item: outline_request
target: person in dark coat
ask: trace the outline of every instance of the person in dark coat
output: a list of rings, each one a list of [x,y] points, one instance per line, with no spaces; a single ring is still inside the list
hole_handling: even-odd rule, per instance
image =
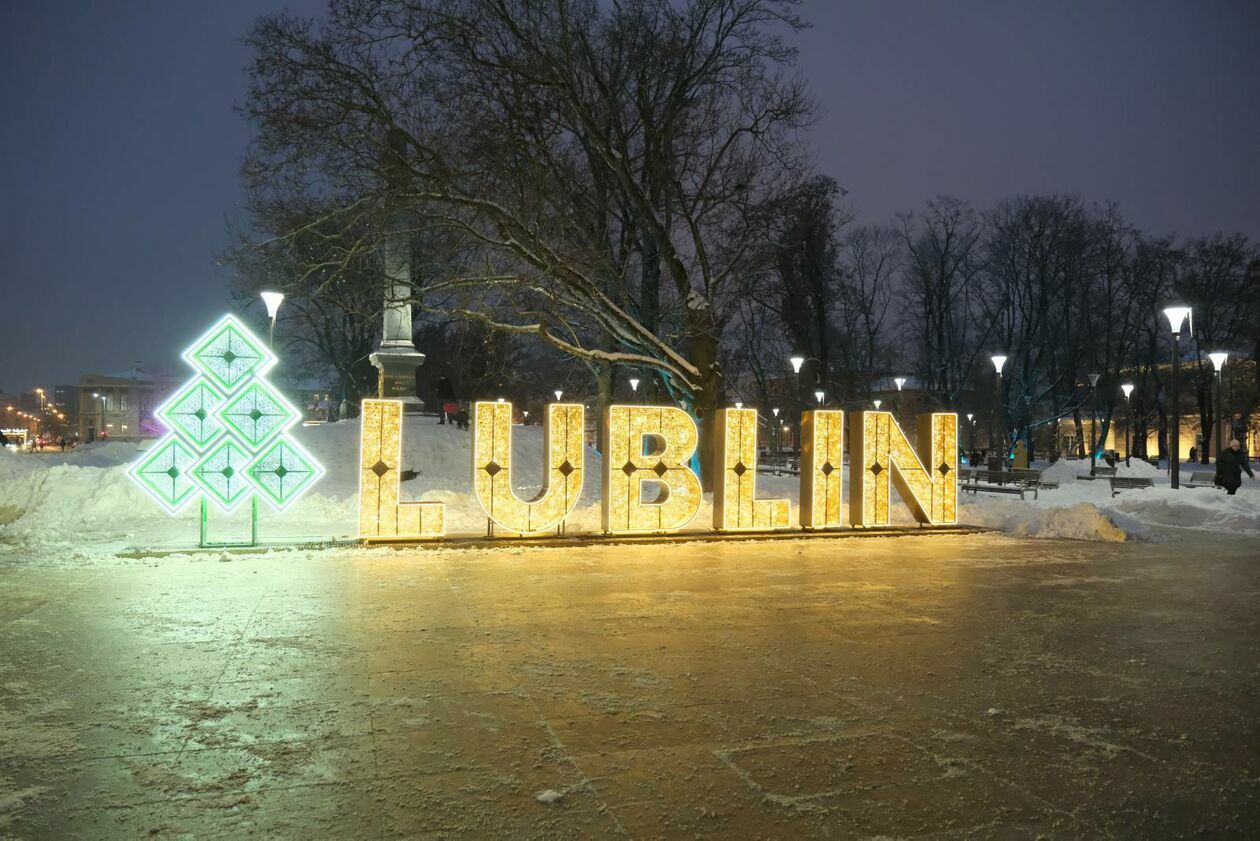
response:
[[[455,400],[455,394],[453,385],[449,379],[444,376],[439,379],[436,384],[436,392],[438,408],[439,424],[445,426],[449,415],[454,414],[448,409],[448,405],[453,404]]]
[[[1235,438],[1230,441],[1227,449],[1220,453],[1217,459],[1215,480],[1216,484],[1226,489],[1229,495],[1234,495],[1241,485],[1241,475],[1244,470],[1254,481],[1255,476],[1250,467],[1247,455],[1241,448],[1239,440]]]

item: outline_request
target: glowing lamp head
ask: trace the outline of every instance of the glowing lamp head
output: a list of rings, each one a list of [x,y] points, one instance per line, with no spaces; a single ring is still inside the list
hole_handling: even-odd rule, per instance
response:
[[[557,401],[560,401],[562,399],[563,391],[558,389],[554,391],[554,393]]]
[[[1129,399],[1135,387],[1135,385],[1131,383],[1125,383],[1120,386],[1126,400]]]
[[[873,401],[874,406],[877,411],[879,410],[882,404],[882,400],[878,399]]]
[[[505,402],[505,398],[501,397],[497,398],[497,403],[503,403]]]
[[[804,357],[798,356],[793,356],[788,359],[793,368],[794,373],[800,374],[799,373],[805,360]]]
[[[894,382],[898,391],[902,391],[904,385],[907,380],[907,377],[895,377]]]
[[[1208,355],[1214,366],[1215,372],[1219,374],[1222,370],[1228,358],[1228,352],[1213,352]]]
[[[774,407],[776,408],[772,408],[772,412],[773,416],[777,418],[779,416],[780,410],[778,407]]]
[[[1175,335],[1180,333],[1183,325],[1187,319],[1191,317],[1192,308],[1181,305],[1173,305],[1165,308],[1163,311],[1169,323],[1171,332]]]
[[[734,405],[736,409],[742,409],[743,407],[743,403],[739,401],[736,401]]]
[[[636,378],[632,378],[628,380],[632,390],[632,392],[637,392],[637,388],[640,382],[640,380]]]
[[[260,295],[265,305],[267,312],[269,318],[274,319],[285,297],[283,293],[272,291],[262,291]]]
[[[1000,376],[1007,358],[1005,355],[992,355],[991,360],[994,366],[996,373]]]
[[[967,412],[966,417],[969,422],[973,422],[974,414],[972,413],[968,413]]]
[[[819,390],[814,392],[815,399],[819,404],[823,403],[825,395],[823,391]]]
[[[1088,375],[1092,388],[1096,388],[1098,380],[1100,379],[1101,374],[1097,373],[1091,373]]]
[[[93,392],[95,393],[92,394],[93,398],[99,398],[101,394]]]

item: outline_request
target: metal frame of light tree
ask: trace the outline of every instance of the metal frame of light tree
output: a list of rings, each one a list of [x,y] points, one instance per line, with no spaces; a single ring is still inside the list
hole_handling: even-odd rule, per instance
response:
[[[322,466],[286,434],[300,419],[300,412],[266,381],[266,375],[274,368],[277,358],[235,317],[227,314],[183,352],[182,357],[197,374],[156,410],[155,415],[170,431],[139,458],[129,473],[134,482],[169,513],[176,513],[200,491],[199,547],[258,545],[258,495],[262,496],[275,511],[282,511],[304,494],[324,473]],[[250,537],[248,541],[210,541],[208,500],[226,514],[236,509],[247,497],[250,501]]]

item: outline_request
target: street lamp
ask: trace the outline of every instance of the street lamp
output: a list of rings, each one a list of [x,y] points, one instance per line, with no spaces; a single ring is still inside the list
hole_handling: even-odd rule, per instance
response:
[[[873,403],[877,412],[880,408],[883,401],[879,399],[874,399]]]
[[[1173,489],[1179,489],[1180,406],[1179,408],[1178,381],[1180,357],[1180,342],[1182,326],[1188,319],[1192,319],[1192,311],[1190,307],[1182,305],[1172,305],[1162,310],[1168,320],[1173,340],[1171,378],[1171,397],[1173,422],[1169,445],[1170,483]]]
[[[824,402],[825,393],[820,390],[814,392],[814,394],[816,401],[819,406],[822,406]]]
[[[772,414],[775,420],[776,429],[775,438],[775,449],[776,459],[781,453],[782,425],[779,419],[780,407],[772,407]]]
[[[974,413],[967,413],[966,416],[969,424],[970,440],[970,452],[968,455],[968,462],[972,464],[972,457],[974,456],[976,447],[975,442],[976,427],[975,426]]]
[[[1088,374],[1090,382],[1091,425],[1090,434],[1090,475],[1094,475],[1096,460],[1096,453],[1097,449],[1096,438],[1097,421],[1096,416],[1096,386],[1101,374],[1097,373]]]
[[[734,404],[735,408],[738,410],[743,408],[743,403],[740,401],[736,401]]]
[[[794,372],[795,384],[794,398],[798,409],[803,409],[803,400],[801,396],[800,381],[800,372],[806,358],[797,354],[788,358]]]
[[[1005,433],[1004,429],[1005,423],[1005,418],[997,419],[996,416],[1001,403],[1001,393],[1002,371],[1007,358],[1005,355],[991,355],[991,360],[996,372],[994,404],[991,417],[1000,421],[1003,425],[1003,430],[998,448],[1002,465],[1004,465],[1006,456],[1000,445],[1004,439]],[[990,447],[994,447],[992,423],[991,422],[989,434]]]
[[[632,390],[633,398],[637,403],[637,389],[640,382],[639,378],[630,378],[629,383]]]
[[[92,396],[100,400],[100,409],[99,413],[100,419],[100,427],[99,431],[101,437],[108,437],[107,434],[105,420],[106,402],[106,398],[104,394],[94,392]]]
[[[558,402],[562,399],[563,391],[558,389],[554,391],[557,402]]]
[[[1125,462],[1127,468],[1130,464],[1131,436],[1133,418],[1130,398],[1135,386],[1131,383],[1125,383],[1120,386],[1126,401],[1127,428],[1126,429],[1126,455]]]
[[[1222,374],[1223,368],[1228,358],[1228,352],[1213,352],[1208,355],[1214,366],[1216,376],[1215,380],[1216,390],[1215,410],[1216,422],[1216,445],[1215,450],[1217,460],[1222,450],[1222,434],[1221,430],[1223,417],[1222,408]]]
[[[260,295],[265,305],[270,322],[269,337],[269,348],[271,348],[274,340],[274,332],[278,311],[285,297],[283,293],[272,291],[262,291]]]

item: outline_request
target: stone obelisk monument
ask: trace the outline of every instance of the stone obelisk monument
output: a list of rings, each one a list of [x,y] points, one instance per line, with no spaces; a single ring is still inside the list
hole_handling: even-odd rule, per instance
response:
[[[388,229],[380,248],[384,272],[383,332],[380,346],[368,358],[378,370],[378,398],[404,401],[406,413],[415,413],[423,410],[423,402],[416,396],[415,371],[426,360],[424,355],[416,350],[412,336],[412,311],[410,301],[413,294],[411,279],[411,250],[408,225],[404,215],[395,207],[388,215]],[[403,161],[404,141],[399,131],[393,130],[387,135],[384,162],[385,175],[392,192],[397,193],[407,182],[406,166]]]

